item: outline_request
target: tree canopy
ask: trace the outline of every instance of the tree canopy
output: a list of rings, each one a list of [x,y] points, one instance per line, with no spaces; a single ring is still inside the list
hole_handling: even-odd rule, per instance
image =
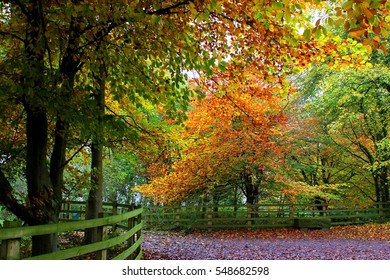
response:
[[[57,223],[62,199],[66,196],[89,195],[88,201],[96,203],[92,217],[98,212],[102,199],[118,199],[118,194],[129,196],[129,188],[145,184],[143,192],[166,201],[185,198],[188,194],[213,192],[230,187],[241,190],[249,203],[256,203],[261,195],[277,197],[306,192],[318,197],[340,185],[375,201],[385,202],[389,201],[388,70],[387,42],[390,25],[389,2],[380,0],[324,1],[181,0],[153,1],[74,1],[9,0],[0,2],[0,159],[0,203],[29,225]],[[56,236],[38,236],[33,238],[33,255],[56,250]],[[107,174],[110,169],[119,176]]]

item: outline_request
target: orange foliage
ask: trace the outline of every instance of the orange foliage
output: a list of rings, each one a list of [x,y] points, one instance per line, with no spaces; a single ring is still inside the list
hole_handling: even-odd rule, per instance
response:
[[[233,63],[228,65],[227,71],[216,71],[212,78],[199,81],[199,86],[206,96],[203,100],[193,102],[194,109],[188,115],[188,119],[185,123],[186,129],[178,132],[183,142],[183,148],[181,159],[174,162],[170,170],[161,177],[154,178],[150,184],[141,188],[143,193],[162,202],[168,202],[181,199],[187,195],[199,191],[205,191],[216,184],[221,184],[236,180],[244,172],[249,173],[253,181],[257,173],[262,173],[268,168],[277,166],[283,152],[283,147],[277,144],[274,138],[280,133],[280,129],[285,125],[286,119],[282,111],[282,97],[279,93],[284,87],[277,82],[265,83],[253,68],[247,69]]]
[[[167,202],[181,199],[188,194],[236,180],[244,173],[249,174],[253,182],[257,176],[267,176],[265,171],[280,166],[286,143],[280,144],[287,120],[283,112],[284,98],[293,91],[285,79],[286,75],[300,70],[309,65],[312,61],[329,59],[330,55],[340,65],[355,63],[356,58],[351,58],[348,54],[348,42],[342,45],[339,53],[338,41],[334,39],[319,43],[308,40],[303,35],[299,35],[296,27],[303,24],[302,10],[306,7],[318,4],[299,1],[290,1],[279,5],[272,1],[263,1],[259,3],[252,1],[243,1],[238,5],[234,5],[229,1],[218,1],[221,10],[210,13],[210,20],[204,22],[197,20],[198,37],[202,38],[205,60],[210,53],[210,71],[200,71],[199,76],[190,82],[206,96],[203,100],[192,102],[194,110],[189,113],[185,131],[176,131],[181,140],[182,152],[180,159],[167,165],[157,163],[153,165],[153,174],[162,176],[153,177],[150,184],[140,189],[143,193],[160,201]]]

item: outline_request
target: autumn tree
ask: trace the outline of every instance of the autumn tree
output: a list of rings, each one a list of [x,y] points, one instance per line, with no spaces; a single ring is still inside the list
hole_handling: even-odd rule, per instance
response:
[[[216,65],[223,71],[229,58],[240,66],[230,70],[231,77],[239,71],[250,68],[261,77],[253,79],[248,72],[240,84],[247,81],[283,83],[283,74],[290,72],[294,65],[305,65],[310,57],[319,50],[313,41],[303,43],[302,39],[320,36],[326,32],[320,23],[313,26],[308,21],[308,8],[327,7],[335,14],[337,24],[349,23],[345,26],[353,36],[358,37],[368,46],[379,47],[378,34],[385,36],[388,29],[386,18],[388,12],[385,1],[349,1],[336,8],[322,1],[240,1],[236,4],[226,0],[199,1],[195,0],[139,1],[54,1],[26,0],[26,1],[0,1],[0,35],[2,42],[0,49],[1,93],[0,98],[2,102],[1,124],[2,128],[0,183],[0,201],[10,210],[29,225],[57,223],[64,186],[64,170],[70,159],[66,155],[76,136],[82,136],[80,140],[85,146],[90,136],[94,147],[101,149],[98,138],[102,119],[118,124],[124,121],[113,114],[110,118],[104,117],[98,102],[99,78],[105,80],[106,88],[113,99],[126,100],[142,108],[142,100],[147,100],[154,105],[160,104],[171,115],[176,115],[187,108],[194,91],[184,85],[190,72],[210,78]],[[33,236],[33,255],[57,250],[55,235]],[[12,175],[16,167],[26,179],[27,193],[16,194],[12,184]],[[298,34],[299,27],[306,30],[303,37]],[[106,66],[106,73],[102,75],[100,64]],[[238,83],[230,83],[231,89]]]
[[[308,105],[310,97],[305,96],[300,92],[296,92],[294,96],[290,97],[287,114],[288,122],[288,129],[283,136],[286,149],[286,157],[283,166],[280,170],[278,181],[282,186],[282,190],[285,200],[292,202],[302,202],[321,205],[322,204],[337,201],[348,201],[357,203],[360,196],[354,195],[347,196],[347,188],[346,183],[355,176],[354,168],[352,164],[346,160],[341,148],[334,145],[331,139],[328,137],[327,130],[330,123],[323,119],[318,119],[315,110],[310,110]],[[319,77],[321,72],[313,71],[311,78]]]
[[[2,2],[1,11],[1,36],[3,40],[1,69],[4,74],[2,78],[2,100],[9,105],[13,105],[20,112],[17,130],[9,117],[4,115],[6,134],[13,133],[21,135],[18,139],[25,140],[20,149],[13,145],[21,143],[11,139],[1,147],[4,157],[0,174],[1,184],[0,192],[2,203],[20,218],[31,225],[57,223],[62,197],[64,167],[68,162],[65,156],[72,129],[84,127],[86,134],[102,114],[90,115],[97,110],[90,98],[91,88],[99,91],[99,87],[91,87],[91,80],[86,75],[100,75],[99,67],[91,67],[101,53],[97,50],[102,41],[118,43],[106,47],[121,46],[119,54],[126,58],[126,63],[122,61],[123,68],[111,75],[110,82],[115,90],[112,94],[119,99],[126,94],[134,103],[140,97],[150,99],[156,104],[161,103],[174,112],[177,104],[187,104],[188,90],[174,87],[184,79],[181,69],[195,67],[198,49],[191,37],[192,26],[188,25],[188,17],[186,13],[190,1],[176,2],[167,1],[156,6],[150,3],[102,2],[97,5],[88,1],[46,2],[33,0],[33,1],[10,1]],[[14,191],[5,166],[17,157],[24,158],[27,193],[25,200],[20,201]],[[57,250],[56,236],[33,236],[33,255]],[[89,127],[80,125],[86,120],[90,120]],[[177,83],[167,83],[167,75]],[[123,76],[127,77],[119,87],[119,81]],[[182,13],[176,20],[175,15]]]
[[[388,88],[388,68],[377,63],[374,68],[369,65],[363,69],[348,68],[344,69],[332,69],[324,65],[316,67],[309,72],[301,82],[303,93],[311,97],[305,102],[304,109],[320,129],[317,132],[317,136],[311,136],[312,142],[322,154],[314,153],[318,156],[319,170],[314,171],[315,178],[321,178],[321,184],[328,185],[335,183],[345,184],[351,188],[348,192],[361,195],[376,202],[388,202],[389,198],[388,181],[389,172],[388,135],[389,124],[388,99],[389,95]],[[301,166],[301,174],[309,173]],[[314,141],[320,137],[326,141]],[[315,184],[320,185],[317,181]]]
[[[259,194],[266,191],[266,187],[271,171],[278,166],[278,158],[282,157],[283,147],[278,146],[274,137],[278,134],[285,123],[282,107],[282,96],[279,92],[285,90],[276,77],[274,83],[265,83],[261,73],[254,72],[255,68],[246,68],[241,65],[231,62],[225,66],[227,71],[215,71],[213,77],[201,83],[201,87],[206,97],[199,101],[194,101],[193,108],[188,115],[188,119],[185,123],[186,129],[176,131],[180,134],[182,151],[179,158],[164,172],[162,177],[155,177],[151,183],[141,189],[142,192],[154,198],[158,201],[180,201],[190,194],[200,192],[214,194],[219,188],[236,187],[240,188],[245,195],[248,204],[252,205],[258,202]]]

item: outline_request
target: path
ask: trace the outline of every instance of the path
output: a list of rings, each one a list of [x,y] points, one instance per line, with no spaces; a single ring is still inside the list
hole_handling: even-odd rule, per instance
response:
[[[144,233],[143,252],[144,259],[157,259],[180,260],[192,259],[203,260],[209,259],[220,260],[245,260],[250,259],[273,260],[308,260],[312,259],[319,260],[390,260],[390,243],[388,237],[390,232],[376,233],[375,240],[352,239],[343,236],[335,237],[333,232],[315,231],[306,232],[297,230],[243,231],[233,231],[201,232],[184,235],[177,233],[160,232],[156,233]]]

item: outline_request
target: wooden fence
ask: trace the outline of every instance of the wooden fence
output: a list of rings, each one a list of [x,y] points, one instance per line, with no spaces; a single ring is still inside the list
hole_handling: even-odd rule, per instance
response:
[[[280,204],[262,204],[253,206],[243,205],[212,205],[204,206],[200,205],[194,206],[166,206],[144,205],[144,229],[199,229],[254,228],[292,227],[303,228],[329,228],[330,226],[390,221],[390,204],[376,204],[366,207],[356,206],[350,207],[346,207],[334,205]]]
[[[4,222],[4,228],[0,228],[0,238],[1,244],[0,259],[58,260],[71,259],[80,259],[84,255],[91,254],[96,259],[112,259],[116,260],[131,259],[142,259],[142,251],[141,247],[143,222],[141,217],[143,210],[142,208],[135,209],[131,206],[118,204],[114,205],[105,204],[105,213],[100,215],[101,217],[96,219],[86,220],[82,219],[85,214],[85,203],[81,202],[66,202],[63,207],[60,217],[61,222],[57,224],[51,224],[35,226],[21,226],[21,222]],[[21,248],[21,244],[27,239],[32,236],[47,234],[69,234],[69,232],[82,234],[85,229],[98,227],[99,241],[95,243],[62,249],[58,251],[33,257],[29,256],[23,256]],[[107,257],[111,248],[114,256]],[[106,210],[110,208],[110,213]]]

